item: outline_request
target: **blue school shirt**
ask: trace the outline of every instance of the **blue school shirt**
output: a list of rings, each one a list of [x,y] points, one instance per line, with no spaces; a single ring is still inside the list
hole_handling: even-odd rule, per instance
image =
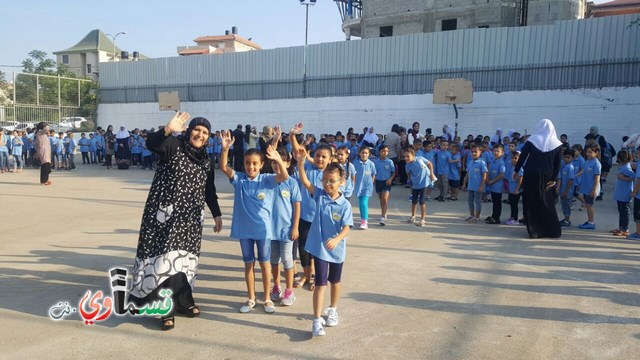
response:
[[[594,159],[585,162],[584,171],[582,175],[579,191],[581,193],[590,196],[592,190],[594,185],[595,176],[601,174],[601,164],[596,157]],[[596,197],[600,190],[600,185],[596,183]]]
[[[483,174],[487,173],[488,169],[486,163],[481,158],[472,161],[468,166],[467,170],[468,180],[467,189],[471,191],[478,191],[482,181]]]
[[[272,219],[274,239],[282,241],[290,241],[290,234],[292,226],[293,206],[295,202],[301,202],[301,198],[300,189],[296,180],[290,177],[288,179],[280,183],[276,189],[274,196],[273,209],[273,214]]]
[[[615,185],[614,192],[613,196],[614,200],[627,203],[631,201],[631,192],[633,189],[633,181],[629,181],[623,180],[618,178]],[[620,165],[618,171],[618,175],[622,175],[634,179],[636,174],[633,172],[629,163],[625,163],[627,164]]]
[[[94,135],[94,137],[96,140],[96,149],[99,150],[103,149],[105,148],[104,137],[101,135]]]
[[[272,218],[274,193],[278,185],[275,180],[276,174],[259,174],[253,179],[249,179],[245,173],[240,172],[236,172],[230,182],[234,188],[234,199],[233,214],[230,237],[239,239],[270,240],[274,240],[273,231]]]
[[[67,138],[69,140],[65,141],[65,152],[68,154],[74,154],[77,146],[76,140]]]
[[[436,167],[435,169],[436,175],[443,175],[447,176],[449,172],[449,163],[448,161],[451,157],[451,153],[447,150],[445,151],[439,151],[437,155],[435,166]]]
[[[432,163],[433,166],[437,165],[436,164],[436,151],[432,149],[431,151],[425,152],[423,158],[427,160]]]
[[[141,150],[139,144],[139,135],[133,134],[130,138],[130,148],[131,154],[140,154],[141,152]]]
[[[575,173],[573,164],[572,163],[564,164],[563,165],[560,172],[558,178],[562,182],[559,191],[561,196],[565,191],[569,180],[575,180]],[[568,192],[568,197],[572,197],[574,192],[570,189]]]
[[[426,188],[431,185],[431,173],[427,165],[428,160],[422,158],[416,157],[414,161],[409,163],[406,163],[405,168],[406,172],[410,175],[411,179],[411,185],[412,189],[421,189]]]
[[[23,145],[18,142],[19,139],[21,142],[21,139],[17,138],[13,138],[11,141],[12,146],[11,147],[12,151],[12,155],[17,156],[22,156]]]
[[[348,146],[350,156],[349,154],[349,156],[350,162],[354,162],[357,159],[358,155],[358,147],[357,143],[352,146]]]
[[[60,139],[58,138],[56,145],[57,145],[56,150],[58,155],[62,155],[64,153],[65,145],[65,139]]]
[[[426,152],[422,149],[419,150],[415,152],[415,157],[420,157],[425,158],[425,156]]]
[[[314,256],[331,263],[344,263],[346,255],[346,238],[342,239],[336,247],[332,250],[328,250],[325,245],[325,241],[338,235],[344,226],[353,226],[353,220],[351,204],[341,195],[334,201],[324,190],[316,187],[314,194],[314,202],[317,204],[315,214],[308,235],[305,250]]]
[[[315,213],[316,205],[313,198],[301,182],[298,173],[298,168],[296,167],[294,174],[300,188],[302,200],[301,203],[301,219],[310,222],[313,220]],[[304,169],[305,169],[305,173],[311,184],[315,188],[322,187],[322,173],[324,172],[305,160]]]
[[[89,151],[91,152],[95,152],[97,149],[97,145],[99,140],[94,136],[94,137],[89,140]]]
[[[339,190],[343,193],[344,197],[348,199],[352,196],[354,189],[354,184],[351,177],[356,176],[357,172],[353,163],[348,163],[348,168],[345,164],[340,164],[345,172],[345,176],[346,178],[344,184],[340,186]]]
[[[30,150],[32,147],[30,140],[29,142],[29,137],[25,135],[21,139],[23,143],[23,151],[26,152],[30,151]]]
[[[453,163],[449,163],[449,172],[448,174],[449,180],[459,181],[460,179],[461,161],[460,161]],[[451,160],[461,160],[461,155],[462,154],[458,153],[454,155],[451,155]]]
[[[208,142],[206,148],[206,153],[210,155],[211,153],[212,155],[213,151],[215,141],[213,137],[209,137]]]
[[[492,180],[496,178],[501,174],[504,174],[506,170],[504,165],[504,161],[501,156],[500,158],[494,160],[489,167],[489,175],[487,176],[487,180]],[[501,193],[504,188],[504,181],[497,181],[490,185],[489,186],[489,191],[496,193]]]
[[[85,138],[81,138],[78,142],[78,144],[80,148],[80,152],[89,152],[90,143],[89,139]]]
[[[362,196],[366,196],[371,197],[374,189],[373,182],[373,177],[377,174],[375,166],[371,160],[367,160],[366,162],[362,162],[359,158],[354,162],[354,166],[356,170],[356,181],[354,185],[354,194],[358,197]]]
[[[640,163],[637,163],[637,169],[635,175],[635,181],[640,181]],[[635,198],[640,199],[640,191],[636,194]]]
[[[572,163],[574,167],[574,171],[576,175],[578,173],[584,168],[586,161],[583,156],[579,156],[573,160]],[[580,176],[576,176],[574,180],[575,185],[576,189],[579,187],[581,181],[582,175]]]
[[[486,151],[481,154],[481,159],[488,165],[492,163],[494,159],[493,158],[493,153],[490,151]]]
[[[141,138],[140,141],[140,145],[142,148],[142,157],[152,156],[154,154],[150,151],[152,150],[147,149],[147,140],[144,139],[146,138]]]
[[[385,160],[379,159],[374,160],[374,167],[375,165],[377,175],[376,176],[376,180],[387,181],[395,172],[395,166],[392,160],[388,158],[383,159]]]
[[[505,176],[507,176],[508,184],[508,189],[509,193],[515,193],[516,187],[517,187],[519,182],[519,178],[523,176],[524,172],[524,168],[521,168],[517,175],[516,179],[512,179],[515,171],[515,167],[511,164],[509,162],[509,166],[505,166],[507,170],[505,172]],[[519,192],[522,190],[518,188]]]

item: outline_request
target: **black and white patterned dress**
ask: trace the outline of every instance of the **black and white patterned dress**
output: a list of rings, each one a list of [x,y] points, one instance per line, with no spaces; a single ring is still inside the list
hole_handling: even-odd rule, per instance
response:
[[[204,219],[204,206],[206,202],[214,217],[221,215],[217,199],[214,181],[214,173],[205,149],[195,149],[184,140],[165,135],[160,131],[148,136],[147,146],[150,150],[160,155],[161,159],[153,180],[146,203],[143,215],[133,273],[133,279],[130,291],[130,301],[138,305],[143,305],[159,299],[158,291],[169,287],[173,292],[174,302],[178,307],[188,308],[194,304],[192,292],[197,273]]]

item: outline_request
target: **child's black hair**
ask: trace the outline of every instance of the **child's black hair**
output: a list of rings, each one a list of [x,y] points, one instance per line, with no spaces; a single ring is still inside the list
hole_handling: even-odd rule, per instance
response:
[[[617,162],[620,164],[624,164],[629,163],[632,159],[631,153],[627,150],[625,149],[621,149],[623,150],[618,151],[617,156]]]
[[[285,148],[280,148],[277,150],[278,154],[282,157],[283,162],[289,162],[289,166],[287,169],[288,175],[292,175],[295,168],[295,167],[291,160],[292,160],[291,156],[289,152],[287,152]]]
[[[432,142],[428,140],[424,140],[422,143],[423,148],[428,146],[428,145],[432,144]]]
[[[315,151],[316,153],[319,151],[323,150],[328,151],[331,156],[333,155],[333,148],[332,146],[327,144],[326,141],[325,142],[318,145]]]
[[[388,149],[390,148],[386,145],[381,145],[378,150],[379,151],[383,150],[384,149]]]
[[[252,149],[248,149],[244,154],[244,158],[246,158],[247,156],[258,155],[260,158],[262,163],[263,161],[264,163],[264,158],[262,153],[256,148],[250,148]]]
[[[338,172],[339,176],[343,179],[345,179],[345,171],[340,164],[335,163],[331,163],[327,165],[327,167],[322,171],[325,172]]]
[[[495,144],[493,145],[493,149],[500,149],[504,150],[504,145],[500,143]]]
[[[337,149],[337,151],[344,150],[342,151],[346,151],[347,154],[346,163],[344,166],[341,164],[339,165],[343,166],[343,168],[345,171],[345,175],[348,180],[350,174],[349,170],[350,166],[350,151],[348,147],[344,145]]]
[[[570,149],[565,149],[563,152],[563,156],[569,156],[573,158],[575,155],[575,154],[574,150]]]

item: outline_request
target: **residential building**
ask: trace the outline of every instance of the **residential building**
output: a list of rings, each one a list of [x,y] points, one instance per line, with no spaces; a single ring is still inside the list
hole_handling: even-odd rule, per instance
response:
[[[181,46],[177,48],[178,55],[183,56],[196,55],[219,54],[238,52],[261,50],[263,48],[256,43],[237,34],[237,27],[233,26],[231,31],[225,31],[225,35],[208,36],[201,36],[193,40],[198,45],[192,46]]]

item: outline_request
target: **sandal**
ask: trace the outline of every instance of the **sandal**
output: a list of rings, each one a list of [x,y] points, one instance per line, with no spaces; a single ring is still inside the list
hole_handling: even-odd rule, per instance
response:
[[[185,309],[186,308],[179,308],[176,312],[183,314],[188,317],[191,318],[197,317],[199,316],[201,311],[200,310],[198,306],[194,305],[193,305],[189,307]]]
[[[255,306],[256,305],[255,301],[256,300],[248,299],[246,303],[239,309],[240,313],[247,313],[251,311]]]
[[[314,291],[315,289],[315,275],[311,275],[311,278],[309,282],[309,291]]]
[[[162,330],[170,330],[174,328],[175,326],[175,320],[174,316],[169,316],[171,317],[167,317],[161,318],[162,324]]]
[[[294,288],[299,288],[303,287],[307,280],[306,276],[302,276],[299,280],[294,282]]]
[[[622,236],[626,237],[629,236],[629,231],[619,230],[613,233],[614,236]]]
[[[274,313],[276,310],[274,303],[270,300],[268,300],[264,302],[264,309],[265,313]]]

